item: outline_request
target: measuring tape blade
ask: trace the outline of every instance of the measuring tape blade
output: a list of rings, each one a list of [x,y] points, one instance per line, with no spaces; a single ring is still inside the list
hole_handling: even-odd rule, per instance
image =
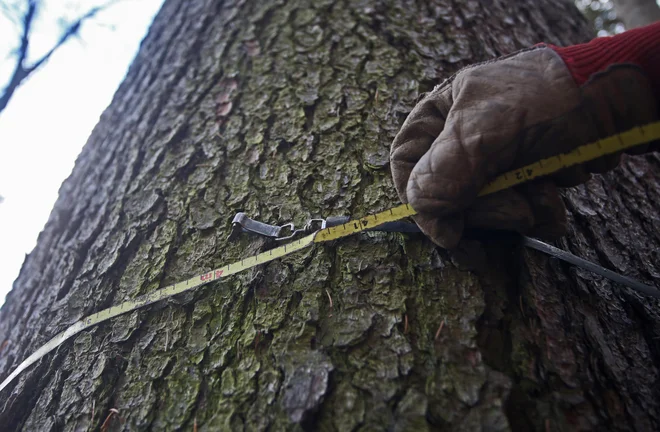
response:
[[[374,228],[381,224],[389,222],[397,221],[409,216],[417,214],[407,203],[399,206],[389,209],[379,213],[365,216],[359,219],[351,220],[343,224],[323,229],[316,233],[314,241],[316,243],[325,242],[334,240],[361,232],[369,228]]]
[[[308,247],[313,244],[314,234],[311,234],[289,244],[252,256],[191,278],[156,290],[150,293],[97,312],[78,321],[54,337],[23,361],[0,385],[0,392],[16,377],[24,370],[60,345],[68,339],[86,329],[99,324],[110,319],[195,288],[221,278],[227,277],[264,263],[269,262]]]
[[[413,208],[406,203],[384,211],[321,230],[288,244],[254,255],[183,281],[156,290],[150,293],[95,313],[78,321],[62,332],[58,334],[23,361],[0,385],[0,392],[23,371],[71,337],[86,329],[115,317],[206,284],[215,280],[235,274],[296,252],[314,244],[335,240],[356,234],[384,223],[397,221],[416,214]],[[654,122],[597,141],[577,148],[570,152],[551,157],[500,175],[486,185],[478,196],[491,194],[559,171],[565,168],[592,160],[605,155],[617,153],[636,146],[660,139],[660,122]]]
[[[660,122],[656,122],[636,127],[625,132],[602,139],[576,148],[570,152],[550,157],[506,173],[497,177],[488,183],[478,195],[483,196],[521,184],[559,171],[566,168],[596,159],[603,156],[620,152],[648,142],[660,139]]]
[[[478,196],[488,195],[503,190],[555,173],[563,169],[593,160],[603,156],[620,152],[648,142],[660,139],[660,121],[639,126],[632,129],[579,147],[570,152],[550,157],[505,173],[493,179],[482,189]],[[383,223],[396,221],[416,214],[415,210],[407,204],[403,204],[376,214],[370,215],[319,231],[315,239],[315,243],[334,240],[361,232],[369,228],[374,228]]]

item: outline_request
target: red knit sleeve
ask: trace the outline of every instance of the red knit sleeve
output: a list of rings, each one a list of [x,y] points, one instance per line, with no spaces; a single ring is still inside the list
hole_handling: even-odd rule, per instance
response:
[[[657,96],[660,96],[660,22],[630,30],[615,36],[597,38],[588,43],[564,47],[558,47],[546,44],[560,55],[570,71],[577,84],[581,85],[587,81],[592,74],[604,70],[612,64],[631,63],[640,66],[648,75]]]

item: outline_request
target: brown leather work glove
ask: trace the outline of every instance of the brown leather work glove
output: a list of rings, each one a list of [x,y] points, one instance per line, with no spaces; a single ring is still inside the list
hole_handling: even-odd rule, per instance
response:
[[[467,67],[426,95],[414,108],[395,138],[391,148],[391,167],[395,186],[401,200],[411,205],[418,213],[414,218],[421,230],[440,246],[450,249],[458,244],[465,227],[511,230],[539,236],[552,237],[563,235],[566,230],[565,209],[556,186],[572,186],[588,181],[591,172],[604,172],[618,165],[620,155],[606,156],[583,165],[567,169],[547,178],[482,197],[476,196],[487,182],[502,173],[597,140],[658,119],[656,101],[646,75],[634,65],[616,65],[594,75],[581,87],[577,85],[560,57],[551,48],[540,46],[484,63]]]

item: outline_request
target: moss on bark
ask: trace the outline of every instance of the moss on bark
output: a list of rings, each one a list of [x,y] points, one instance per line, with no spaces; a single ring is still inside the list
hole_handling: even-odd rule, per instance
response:
[[[83,332],[21,376],[11,393],[0,395],[3,405],[0,424],[23,430],[97,430],[113,407],[124,421],[112,424],[116,430],[219,430],[650,430],[658,428],[659,319],[656,304],[518,246],[505,236],[467,240],[453,253],[437,249],[421,236],[369,233],[301,252]],[[84,315],[267,248],[262,240],[246,237],[232,243],[226,240],[233,214],[241,210],[265,222],[303,224],[308,218],[371,213],[398,204],[388,169],[388,145],[418,96],[463,66],[543,41],[565,45],[589,38],[587,26],[570,1],[307,1],[240,2],[166,0],[130,71],[83,150],[43,233],[0,313],[0,333],[8,342],[0,358],[3,376],[44,341]],[[564,248],[649,282],[658,280],[658,156],[629,159],[617,172],[566,193],[573,223],[571,235],[561,243]]]

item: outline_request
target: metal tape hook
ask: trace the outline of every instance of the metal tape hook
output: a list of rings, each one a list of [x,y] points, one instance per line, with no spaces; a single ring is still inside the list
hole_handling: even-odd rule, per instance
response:
[[[288,232],[295,233],[295,227],[293,223],[285,224],[281,226],[272,225],[257,221],[248,217],[244,212],[238,212],[232,220],[232,230],[227,240],[234,240],[242,233],[250,233],[265,237],[276,239],[281,237],[283,231]]]
[[[279,226],[267,224],[250,218],[243,212],[238,212],[232,220],[232,231],[227,240],[234,240],[242,233],[249,233],[273,239],[279,242],[293,239],[299,236],[304,235],[333,226],[340,225],[348,221],[350,218],[346,216],[332,217],[325,219],[319,218],[309,219],[302,229],[296,229],[294,223],[289,223]]]

